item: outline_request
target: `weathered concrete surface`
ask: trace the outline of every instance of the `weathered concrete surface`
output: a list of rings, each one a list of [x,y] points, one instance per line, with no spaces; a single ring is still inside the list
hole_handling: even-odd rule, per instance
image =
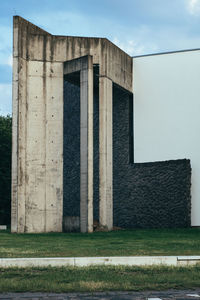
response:
[[[14,19],[14,28],[18,33],[18,37],[15,44],[18,44],[18,54],[22,59],[36,61],[63,62],[81,57],[87,55],[93,56],[93,64],[100,64],[100,74],[112,79],[115,83],[132,92],[132,58],[127,54],[111,42],[105,38],[76,37],[68,36],[54,36],[20,17],[16,16]]]
[[[12,172],[12,219],[11,226],[12,232],[37,232],[62,231],[62,166],[63,136],[61,131],[63,120],[62,116],[63,104],[63,64],[58,62],[32,61],[20,56],[23,52],[20,46],[20,41],[25,38],[22,35],[23,26],[20,26],[20,18],[14,18],[14,57],[13,80],[13,149]]]
[[[18,181],[16,189],[18,193],[17,206],[17,226],[12,224],[12,231],[23,232],[58,231],[62,231],[62,153],[63,149],[62,142],[63,138],[61,130],[63,121],[62,117],[63,97],[62,93],[63,87],[63,68],[61,63],[57,63],[30,61],[26,62],[20,61],[25,67],[26,73],[23,73],[22,78],[19,82],[20,89],[19,100],[18,123],[18,168],[17,177]],[[13,114],[13,118],[17,117]]]
[[[0,225],[0,230],[7,230],[7,225]]]
[[[63,137],[60,128],[62,128],[63,120],[62,114],[63,106],[63,67],[61,63],[56,63],[28,62],[27,94],[26,115],[26,139],[25,144],[26,157],[25,166],[26,186],[26,204],[25,202],[26,212],[22,211],[22,216],[26,216],[25,231],[31,232],[35,232],[46,231],[62,231],[62,167]]]
[[[120,266],[118,265],[133,266],[162,265],[176,266],[200,264],[200,256],[126,256],[121,256],[119,257],[70,257],[48,258],[0,258],[0,267],[4,268],[13,267],[21,267],[19,268],[28,267],[41,267],[50,266],[54,267],[71,266],[83,267],[87,266],[98,265],[109,265]]]
[[[93,58],[93,64],[98,64],[100,77],[105,76],[105,80],[116,83],[132,93],[132,58],[105,38],[90,38],[54,36],[23,19],[17,16],[14,19],[13,62],[13,142],[12,165],[12,217],[11,228],[12,232],[37,232],[62,231],[63,173],[63,62],[91,54]],[[106,149],[109,159],[101,158],[100,171],[102,177],[100,184],[106,180],[105,173],[109,178],[107,187],[101,195],[101,203],[105,202],[101,207],[101,216],[111,215],[112,205],[112,157],[107,138],[100,138],[100,149]],[[101,223],[109,228],[113,227],[112,222],[107,216]],[[105,129],[100,120],[100,136],[105,136],[105,130],[109,134],[109,128]],[[109,108],[109,95],[104,92],[105,100]],[[93,190],[89,189],[90,200],[92,191]],[[93,108],[90,104],[89,112]],[[88,161],[92,162],[90,157]],[[91,127],[91,120],[89,126]]]
[[[113,133],[112,126],[112,114],[113,116],[112,105],[113,98],[112,91],[112,82],[109,78],[105,77],[100,77],[99,88],[99,125],[100,129],[99,134],[99,183],[100,181],[99,190],[99,220],[100,226],[107,227],[110,231],[113,226],[113,164],[113,156],[112,137]]]

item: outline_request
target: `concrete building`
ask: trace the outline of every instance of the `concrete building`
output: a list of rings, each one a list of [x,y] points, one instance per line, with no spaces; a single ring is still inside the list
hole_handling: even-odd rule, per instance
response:
[[[153,55],[137,57],[133,58],[133,68],[134,102],[134,117],[135,121],[134,128],[135,135],[134,146],[134,155],[136,163],[140,162],[159,161],[175,159],[187,158],[191,160],[192,172],[192,178],[191,193],[192,197],[191,208],[191,226],[200,226],[200,141],[199,137],[200,127],[200,120],[199,116],[200,108],[200,49],[190,50],[167,53],[159,55]]]
[[[81,111],[80,116],[80,224],[82,232],[93,232],[93,76],[93,66],[98,65],[99,91],[100,104],[99,111],[99,180],[100,224],[111,229],[113,225],[112,209],[112,96],[113,82],[132,94],[132,58],[106,39],[102,38],[90,38],[55,36],[50,34],[19,17],[14,17],[13,81],[13,132],[12,187],[12,232],[19,232],[62,231],[63,201],[63,79],[65,75],[79,73]]]
[[[12,232],[59,232],[63,230],[63,224],[75,223],[74,227],[82,232],[92,232],[95,219],[103,229],[111,230],[115,226],[131,228],[136,227],[183,227],[190,226],[191,218],[190,185],[191,174],[190,159],[196,174],[200,174],[197,156],[198,149],[197,134],[200,123],[197,117],[199,105],[198,101],[199,89],[197,82],[199,68],[195,62],[197,57],[190,56],[193,52],[183,53],[133,58],[105,38],[93,38],[62,36],[54,36],[16,15],[14,19],[13,61],[13,135],[12,170],[12,213],[11,228]],[[192,225],[200,226],[200,215],[196,212],[200,206],[197,176],[193,174],[192,195]],[[187,101],[192,86],[191,106]],[[184,77],[186,67],[190,70],[188,77]],[[190,109],[189,122],[184,118]],[[170,71],[173,66],[173,77]]]

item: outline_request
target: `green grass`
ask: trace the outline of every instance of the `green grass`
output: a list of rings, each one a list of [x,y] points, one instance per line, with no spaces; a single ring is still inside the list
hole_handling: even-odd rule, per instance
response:
[[[127,291],[161,290],[172,289],[194,289],[200,286],[200,264],[192,267],[160,267],[156,266],[146,267],[113,267],[109,266],[105,267],[100,266],[83,268],[50,268],[34,268],[18,269],[14,268],[8,269],[0,269],[0,292],[60,292],[86,292],[126,290]]]
[[[0,258],[17,257],[62,257],[85,256],[111,256],[152,255],[200,255],[200,229],[196,228],[190,228],[188,229],[169,229],[133,230],[106,232],[98,232],[90,234],[70,233],[28,234],[12,234],[8,231],[4,232],[0,231]]]

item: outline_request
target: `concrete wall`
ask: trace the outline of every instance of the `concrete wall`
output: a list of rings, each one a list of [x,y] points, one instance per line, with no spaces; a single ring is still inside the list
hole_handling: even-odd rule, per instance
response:
[[[54,36],[23,19],[17,16],[14,19],[13,60],[13,130],[12,165],[12,217],[11,228],[12,232],[29,232],[62,231],[63,201],[63,63],[87,55],[92,56],[93,64],[99,64],[100,86],[100,98],[99,139],[100,149],[99,153],[100,203],[102,224],[112,229],[112,147],[108,141],[112,141],[112,96],[112,81],[132,92],[132,58],[105,38],[89,38],[58,36]],[[91,104],[87,108],[90,115]],[[92,200],[91,192],[89,188],[90,194]]]
[[[200,93],[200,50],[192,51],[180,52],[169,54],[133,58],[134,71],[133,75],[134,97],[134,152],[135,162],[151,162],[164,160],[181,159],[187,158],[191,160],[192,170],[192,226],[200,226],[200,158],[199,160],[200,144],[199,134],[200,130],[200,121],[199,117],[200,105],[199,97]]]
[[[188,227],[190,223],[191,204],[190,199],[191,169],[189,160],[178,160],[152,163],[130,164],[129,142],[129,94],[114,86],[113,93],[113,207],[114,225],[124,228],[155,228],[178,227]],[[64,118],[66,118],[64,122],[68,133],[65,137],[64,145],[68,146],[68,150],[65,157],[65,149],[64,152],[64,164],[66,168],[64,172],[64,216],[79,216],[79,210],[80,206],[79,199],[79,167],[79,131],[77,125],[80,121],[78,112],[80,108],[79,101],[79,87],[66,82],[65,85],[65,100],[67,113]],[[98,167],[98,92],[95,88],[94,99],[94,220],[99,220]],[[70,108],[68,104],[69,99],[73,104]]]
[[[29,34],[43,39],[45,33],[41,30],[33,26],[30,26],[18,18],[14,18],[13,83],[13,121],[12,178],[12,214],[11,227],[13,232],[27,232],[58,231],[62,230],[62,156],[63,148],[63,138],[61,130],[63,121],[62,117],[63,105],[63,67],[61,62],[55,62],[39,61],[35,59],[30,60],[26,52],[29,47],[25,47],[22,43],[26,41],[27,31],[30,30]],[[40,49],[36,49],[39,56],[40,54]]]
[[[161,162],[147,163],[139,163],[130,164],[129,139],[129,111],[130,107],[128,94],[116,87],[113,93],[113,203],[114,225],[124,228],[149,228],[188,227],[190,224],[190,218],[191,204],[190,200],[191,174],[190,162],[187,160],[178,160]]]

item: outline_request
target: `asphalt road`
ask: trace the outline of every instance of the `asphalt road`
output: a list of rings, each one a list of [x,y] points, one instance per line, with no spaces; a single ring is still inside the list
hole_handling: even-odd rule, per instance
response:
[[[172,299],[181,300],[200,300],[200,288],[195,290],[183,290],[179,291],[175,290],[163,291],[133,292],[122,292],[92,293],[94,294],[88,293],[67,293],[63,294],[47,293],[8,293],[0,294],[0,300],[22,299],[25,300],[48,300],[46,299],[55,300],[100,300],[132,300],[130,299],[139,300],[174,300]]]

